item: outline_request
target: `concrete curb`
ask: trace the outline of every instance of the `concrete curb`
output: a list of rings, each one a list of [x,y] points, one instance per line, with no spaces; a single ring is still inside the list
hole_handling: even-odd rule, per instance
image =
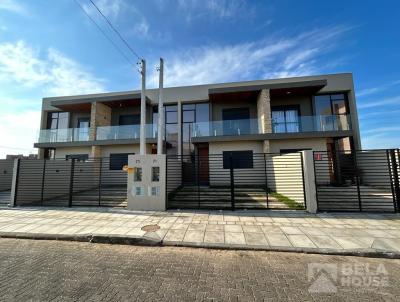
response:
[[[400,253],[396,252],[372,249],[355,249],[343,250],[339,249],[309,248],[283,247],[275,247],[259,245],[226,244],[206,243],[195,243],[183,242],[165,241],[151,237],[145,236],[112,235],[90,234],[69,235],[65,234],[55,234],[12,232],[0,232],[0,238],[28,239],[35,240],[50,240],[69,241],[95,243],[128,245],[145,246],[160,246],[183,247],[211,249],[230,250],[270,251],[275,252],[286,252],[310,254],[335,255],[342,256],[353,256],[375,258],[400,259]]]

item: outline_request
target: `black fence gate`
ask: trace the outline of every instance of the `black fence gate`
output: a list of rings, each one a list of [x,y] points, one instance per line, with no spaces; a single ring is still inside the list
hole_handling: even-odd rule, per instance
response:
[[[302,153],[280,154],[255,154],[251,151],[232,151],[221,154],[184,156],[167,156],[167,185],[167,208],[172,209],[227,209],[231,210],[240,209],[305,209],[305,196]]]
[[[314,165],[318,207],[318,211],[359,211],[382,212],[398,212],[400,207],[399,170],[399,164],[400,158],[398,149],[388,149],[386,150],[364,150],[356,151],[314,152]]]
[[[54,159],[50,160],[22,159],[19,160],[16,178],[16,193],[14,199],[14,205],[19,206],[100,206],[121,207],[126,206],[127,190],[127,173],[122,170],[122,167],[116,168],[115,164],[111,164],[110,158],[97,158],[88,160],[68,159]]]

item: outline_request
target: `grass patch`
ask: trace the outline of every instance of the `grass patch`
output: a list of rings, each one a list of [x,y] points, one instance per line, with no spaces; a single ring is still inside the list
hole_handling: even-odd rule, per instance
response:
[[[270,195],[286,205],[290,208],[293,209],[304,209],[304,206],[301,204],[281,194],[275,192],[271,192]]]

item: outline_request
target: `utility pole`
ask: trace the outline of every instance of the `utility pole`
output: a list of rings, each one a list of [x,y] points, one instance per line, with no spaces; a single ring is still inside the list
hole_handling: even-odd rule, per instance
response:
[[[146,155],[146,102],[146,92],[145,94],[146,86],[146,63],[144,59],[142,59],[141,62],[141,77],[142,81],[141,96],[141,106],[140,127],[140,155]]]
[[[159,89],[158,110],[158,128],[157,149],[157,153],[158,155],[163,154],[163,148],[164,126],[164,118],[163,97],[163,80],[164,62],[162,58],[160,58],[159,75]]]

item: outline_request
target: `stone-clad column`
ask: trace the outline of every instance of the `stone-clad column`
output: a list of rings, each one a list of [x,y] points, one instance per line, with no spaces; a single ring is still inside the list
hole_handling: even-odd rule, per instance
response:
[[[111,108],[101,103],[97,102],[93,102],[91,105],[91,114],[89,134],[89,141],[96,141],[97,127],[102,126],[111,126]],[[101,157],[101,146],[92,146],[91,157]]]
[[[268,89],[262,89],[259,94],[257,98],[257,109],[258,119],[259,133],[272,133],[272,122],[271,115],[270,94],[270,90]],[[263,152],[265,153],[269,153],[270,151],[270,147],[269,140],[264,140],[263,145]]]

